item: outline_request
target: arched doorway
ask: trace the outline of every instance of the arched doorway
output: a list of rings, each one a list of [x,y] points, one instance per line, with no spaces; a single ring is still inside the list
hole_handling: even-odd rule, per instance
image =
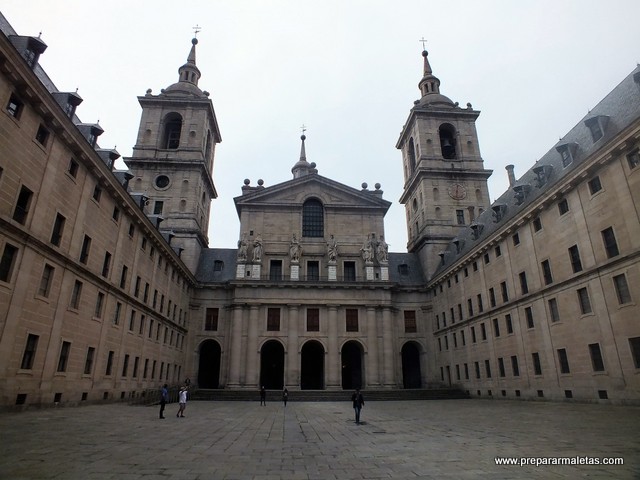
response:
[[[198,381],[199,388],[215,389],[219,388],[220,369],[221,357],[221,349],[219,344],[213,340],[206,340],[200,345],[199,356]]]
[[[281,343],[275,340],[271,340],[262,345],[261,352],[261,356],[260,385],[268,389],[283,389],[284,385],[284,348]]]
[[[403,385],[405,389],[421,388],[422,386],[420,362],[420,350],[418,345],[413,342],[407,342],[403,347],[401,352],[402,358],[402,363]]]
[[[357,342],[353,341],[349,341],[342,346],[341,355],[342,379],[342,388],[346,390],[348,389],[363,388],[362,380],[363,378],[362,363],[362,359],[363,351],[361,345]]]
[[[303,346],[301,352],[301,390],[320,390],[324,389],[324,361],[325,353],[323,345],[319,342],[315,341],[308,341]]]

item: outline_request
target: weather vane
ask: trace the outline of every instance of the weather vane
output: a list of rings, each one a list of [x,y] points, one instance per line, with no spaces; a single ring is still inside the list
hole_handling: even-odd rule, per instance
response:
[[[304,124],[300,127],[301,129],[303,136],[307,128]]]
[[[422,37],[422,39],[418,41],[421,42],[423,45],[423,50],[426,50],[426,44],[427,40]]]
[[[197,37],[197,35],[202,29],[198,24],[194,27],[192,27],[194,31],[194,36]]]

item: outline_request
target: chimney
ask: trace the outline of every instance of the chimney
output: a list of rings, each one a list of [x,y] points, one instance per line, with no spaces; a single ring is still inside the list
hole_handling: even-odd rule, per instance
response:
[[[514,165],[508,165],[504,168],[507,170],[509,182],[509,186],[512,188],[516,181],[514,171]]]

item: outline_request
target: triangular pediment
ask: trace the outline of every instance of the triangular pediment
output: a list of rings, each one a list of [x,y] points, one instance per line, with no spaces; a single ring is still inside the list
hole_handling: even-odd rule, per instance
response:
[[[234,198],[238,211],[245,207],[269,206],[273,208],[280,206],[285,207],[300,206],[307,200],[311,198],[319,199],[326,208],[366,208],[387,211],[391,203],[383,199],[381,190],[359,190],[316,174],[311,174],[267,187],[260,187],[248,188],[245,194]]]

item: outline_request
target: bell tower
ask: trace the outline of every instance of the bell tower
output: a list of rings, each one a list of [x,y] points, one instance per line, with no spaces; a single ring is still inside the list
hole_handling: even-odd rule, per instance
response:
[[[212,102],[207,91],[202,91],[198,85],[201,74],[196,65],[196,47],[198,40],[194,38],[186,63],[179,68],[179,80],[163,90],[157,95],[153,95],[151,89],[137,99],[143,109],[136,143],[131,157],[124,159],[134,177],[130,183],[132,195],[139,195],[145,212],[157,226],[191,271],[195,273],[201,251],[208,246],[208,230],[211,201],[218,197],[212,177],[214,163],[215,145],[222,141]]]
[[[460,231],[470,225],[480,213],[489,207],[490,202],[487,181],[493,171],[484,169],[475,124],[480,112],[473,109],[469,102],[464,109],[440,93],[440,80],[434,76],[428,58],[428,53],[425,49],[422,53],[424,63],[423,76],[418,85],[422,97],[415,101],[396,145],[402,152],[404,175],[404,187],[400,202],[405,205],[408,235],[408,251],[418,253],[427,278],[431,278],[440,260],[439,254]]]

